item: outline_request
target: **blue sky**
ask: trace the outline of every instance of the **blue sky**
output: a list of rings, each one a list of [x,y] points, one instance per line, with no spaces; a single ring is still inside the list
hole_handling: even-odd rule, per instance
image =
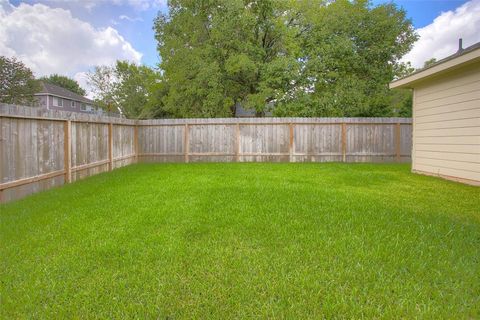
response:
[[[433,22],[433,20],[443,12],[454,10],[458,7],[467,2],[467,0],[394,0],[393,2],[407,11],[407,15],[412,21],[415,28],[420,28],[424,27]],[[385,3],[389,1],[380,1],[376,0],[372,3],[377,4]]]
[[[117,59],[125,59],[155,67],[159,60],[152,28],[154,19],[159,11],[167,12],[166,0],[0,0],[0,55],[13,55],[22,60],[39,76],[56,72],[71,76],[84,84],[85,72],[100,64],[111,64]],[[414,66],[418,67],[431,57],[441,58],[455,52],[458,38],[463,37],[466,46],[480,41],[480,0],[392,0],[406,10],[421,38],[404,60],[411,61]],[[373,0],[374,5],[386,2],[385,0]]]

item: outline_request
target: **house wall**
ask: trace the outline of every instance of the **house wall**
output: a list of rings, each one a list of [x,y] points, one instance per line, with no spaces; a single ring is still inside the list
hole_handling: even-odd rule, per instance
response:
[[[58,107],[53,105],[53,101],[54,97],[49,95],[50,96],[42,96],[43,101],[45,101],[45,105],[51,110],[69,111],[70,112],[74,111],[75,112],[90,113],[89,111],[81,110],[81,102],[75,101],[75,105],[73,108],[71,105],[71,101],[73,100],[63,98],[59,98],[57,99],[62,99],[63,105],[62,107]]]
[[[42,107],[46,107],[47,105],[47,96],[36,96],[36,99],[35,106]]]
[[[480,185],[480,61],[430,79],[416,85],[414,90],[412,171],[441,176],[451,179],[473,184]]]

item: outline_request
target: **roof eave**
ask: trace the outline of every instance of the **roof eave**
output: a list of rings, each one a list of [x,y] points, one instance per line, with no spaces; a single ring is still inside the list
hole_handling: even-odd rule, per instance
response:
[[[404,78],[399,79],[392,82],[388,85],[391,89],[396,88],[414,88],[417,83],[426,79],[446,72],[451,71],[464,66],[475,62],[480,61],[480,48],[476,48],[476,49],[461,55],[455,56],[449,59],[448,58],[443,62],[441,62],[431,67],[412,74]]]

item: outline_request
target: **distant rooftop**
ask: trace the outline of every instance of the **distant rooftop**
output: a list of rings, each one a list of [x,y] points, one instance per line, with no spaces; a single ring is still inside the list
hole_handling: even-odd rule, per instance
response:
[[[41,95],[48,94],[65,98],[89,104],[95,103],[91,100],[64,88],[44,81],[40,81],[41,85],[41,89],[37,94],[37,95]]]

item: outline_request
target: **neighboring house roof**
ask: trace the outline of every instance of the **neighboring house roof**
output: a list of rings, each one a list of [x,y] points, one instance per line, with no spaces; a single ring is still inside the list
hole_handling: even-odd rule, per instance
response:
[[[250,117],[256,117],[256,111],[253,109],[246,109],[240,104],[242,103],[237,102],[235,105],[235,117],[239,118]],[[265,117],[270,117],[272,116],[272,112],[270,111],[266,111],[265,113]]]
[[[248,110],[244,109],[240,103],[236,103],[235,108],[235,117],[255,117],[256,115],[256,114],[255,110]]]
[[[56,96],[68,99],[85,103],[90,104],[91,104],[95,103],[91,100],[87,98],[61,87],[44,81],[40,81],[41,85],[41,90],[37,93],[34,95],[49,95]]]
[[[428,78],[441,73],[444,73],[475,62],[480,61],[480,42],[464,49],[459,49],[456,53],[441,60],[426,68],[421,69],[403,78],[394,81],[390,83],[390,88],[413,88],[415,84]]]

